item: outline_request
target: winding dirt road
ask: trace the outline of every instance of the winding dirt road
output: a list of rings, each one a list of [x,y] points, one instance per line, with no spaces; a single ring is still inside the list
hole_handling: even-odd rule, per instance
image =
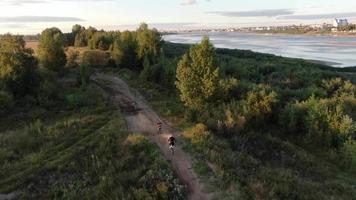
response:
[[[179,146],[179,142],[175,150],[175,154],[172,156],[169,150],[167,141],[169,136],[174,135],[175,137],[179,137],[180,133],[173,133],[171,128],[159,118],[159,116],[145,103],[143,98],[136,91],[134,96],[128,85],[123,81],[117,77],[109,75],[98,74],[92,79],[108,93],[116,105],[119,106],[125,117],[129,131],[136,133],[141,133],[158,146],[166,159],[171,161],[171,164],[174,170],[181,180],[187,185],[191,200],[207,200],[212,199],[212,195],[204,192],[203,187],[197,175],[192,168],[192,161],[189,155],[182,150]],[[159,121],[163,122],[163,134],[157,135],[156,123]]]

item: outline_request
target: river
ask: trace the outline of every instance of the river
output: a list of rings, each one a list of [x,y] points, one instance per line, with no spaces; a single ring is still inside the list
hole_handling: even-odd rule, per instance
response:
[[[163,36],[164,40],[176,43],[196,43],[200,41],[203,36],[208,36],[214,45],[219,48],[241,49],[250,50],[263,53],[267,53],[289,57],[299,58],[311,60],[317,60],[326,62],[335,67],[356,66],[356,37],[330,36],[298,35],[283,35],[261,34],[234,32],[193,32],[191,33],[183,33],[167,35]]]

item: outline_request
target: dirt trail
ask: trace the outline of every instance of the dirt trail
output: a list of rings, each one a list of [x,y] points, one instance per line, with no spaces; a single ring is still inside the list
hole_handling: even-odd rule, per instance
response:
[[[163,121],[159,117],[144,101],[142,97],[138,94],[134,95],[130,90],[129,86],[123,81],[117,77],[101,74],[97,74],[94,78],[95,82],[99,84],[104,90],[108,92],[115,103],[119,106],[121,111],[124,113],[127,124],[129,130],[135,133],[142,133],[159,147],[164,156],[168,160],[170,160],[173,168],[183,182],[187,185],[191,200],[207,200],[212,199],[211,194],[208,194],[203,191],[203,187],[197,175],[192,168],[192,161],[189,155],[184,152],[179,146],[179,142],[175,149],[175,154],[172,156],[169,150],[167,141],[169,136],[172,134],[179,137],[180,133],[173,133],[171,128]],[[156,123],[159,121],[163,122],[163,134],[157,135]],[[134,102],[137,105],[133,105]]]

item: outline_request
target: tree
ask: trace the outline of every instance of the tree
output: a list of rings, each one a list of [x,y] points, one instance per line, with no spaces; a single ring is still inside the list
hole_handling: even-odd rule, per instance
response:
[[[85,31],[85,28],[82,26],[78,24],[77,24],[73,26],[72,29],[72,33],[76,36],[79,32],[84,31]]]
[[[121,34],[119,38],[116,38],[114,42],[113,47],[111,54],[112,58],[115,60],[117,66],[121,67],[125,67],[134,70],[138,70],[137,61],[137,55],[136,51],[137,47],[137,42],[133,33],[129,32],[130,31],[126,31]]]
[[[88,44],[89,48],[93,50],[95,49],[99,49],[104,51],[108,50],[113,41],[111,40],[113,40],[108,33],[104,32],[96,32],[88,42]]]
[[[196,109],[200,110],[206,105],[212,102],[217,94],[219,85],[219,69],[216,65],[215,58],[215,51],[213,46],[207,37],[204,37],[200,44],[193,46],[188,53],[184,55],[178,64],[176,76],[177,80],[176,85],[180,92],[181,99],[186,105],[192,109]]]
[[[147,57],[152,65],[155,63],[157,58],[160,53],[161,45],[161,36],[159,32],[155,29],[149,29],[147,24],[143,23],[142,23],[136,32],[137,32],[137,39],[138,45],[137,52],[138,56],[141,61]]]
[[[6,90],[17,96],[25,95],[31,93],[36,84],[36,80],[35,71],[37,63],[35,58],[33,56],[33,50],[25,47],[25,42],[22,36],[14,36],[7,34],[0,37],[0,85],[1,89]]]
[[[39,43],[39,59],[42,66],[49,69],[57,72],[61,71],[66,63],[66,55],[64,51],[64,38],[62,32],[57,28],[50,28],[44,30],[41,35]]]

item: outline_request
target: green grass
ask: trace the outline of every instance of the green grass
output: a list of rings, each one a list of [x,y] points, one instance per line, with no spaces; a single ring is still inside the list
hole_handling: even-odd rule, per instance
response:
[[[228,138],[221,137],[213,134],[213,138],[205,146],[201,147],[191,143],[188,139],[181,138],[185,150],[194,156],[196,162],[194,168],[203,181],[207,191],[214,192],[217,199],[339,199],[351,199],[356,195],[355,176],[354,170],[356,166],[356,153],[354,144],[348,147],[352,153],[352,164],[346,169],[341,163],[349,163],[348,158],[343,157],[344,153],[337,154],[340,163],[331,162],[327,153],[312,152],[292,143],[281,139],[276,135],[265,133],[247,133]],[[134,75],[124,70],[118,73],[121,77],[125,77],[132,86],[138,89],[143,93],[150,105],[158,111],[165,118],[174,122],[175,127],[187,131],[192,125],[185,117],[184,106],[179,102],[178,97],[160,86],[153,83],[143,83],[136,79]]]
[[[93,85],[90,90],[86,91],[81,89],[67,88],[63,96],[71,96],[70,100],[65,98],[64,105],[59,105],[51,110],[40,108],[34,108],[25,114],[21,120],[12,122],[11,128],[6,125],[7,120],[3,118],[0,122],[2,129],[0,133],[0,193],[19,192],[19,198],[24,199],[153,199],[187,199],[186,189],[175,176],[168,164],[160,154],[158,149],[142,136],[132,134],[127,131],[125,121],[120,113],[107,99],[103,98],[99,91]]]

